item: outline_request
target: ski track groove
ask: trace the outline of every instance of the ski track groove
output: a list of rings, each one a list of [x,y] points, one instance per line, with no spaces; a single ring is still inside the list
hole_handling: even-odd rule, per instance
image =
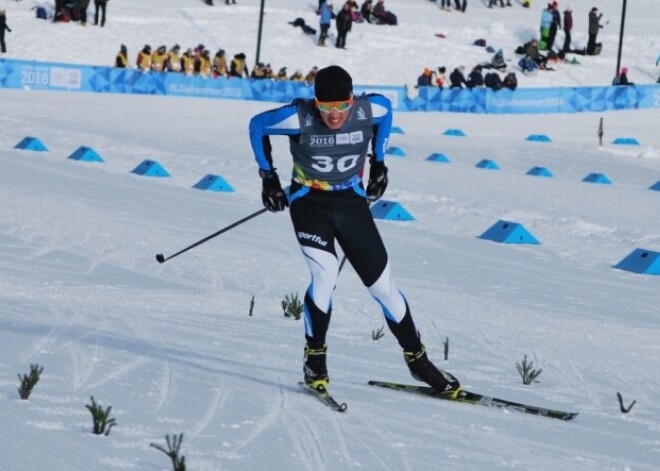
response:
[[[211,422],[214,417],[216,417],[218,411],[224,405],[231,394],[226,392],[222,387],[222,380],[219,378],[215,393],[201,419],[194,427],[190,433],[192,438],[197,437]]]
[[[58,307],[51,307],[51,312],[58,318],[53,320],[57,325],[51,328],[49,332],[40,338],[32,348],[29,353],[25,354],[20,358],[23,363],[27,361],[66,335],[73,325],[84,316],[83,310],[78,310],[78,313],[72,316],[69,316],[67,321],[63,322],[63,326],[58,324],[65,318],[65,313],[69,311],[69,309],[61,309]],[[71,342],[65,342],[67,346]]]

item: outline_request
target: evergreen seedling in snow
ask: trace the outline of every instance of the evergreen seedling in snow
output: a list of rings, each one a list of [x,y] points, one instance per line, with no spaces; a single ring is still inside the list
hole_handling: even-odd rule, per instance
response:
[[[282,302],[282,308],[284,312],[284,317],[292,317],[297,320],[299,320],[301,316],[303,310],[303,306],[298,297],[297,292],[296,294],[286,295],[284,300]]]
[[[18,392],[21,399],[26,400],[28,399],[34,387],[40,379],[40,375],[43,371],[43,367],[41,367],[37,364],[30,364],[30,371],[29,375],[18,375],[20,382],[20,387],[18,388]]]
[[[250,302],[249,315],[250,316],[252,316],[253,315],[253,311],[255,303],[255,299],[254,295],[253,295]]]
[[[375,341],[379,340],[381,338],[385,335],[383,331],[384,331],[384,326],[381,326],[378,330],[372,331],[372,340]]]
[[[109,418],[112,407],[110,406],[105,410],[95,402],[93,396],[91,396],[91,404],[86,406],[92,415],[93,421],[93,433],[97,435],[103,434],[107,436],[110,432],[110,429],[116,424],[116,420],[113,418]]]
[[[173,471],[186,471],[185,460],[185,456],[179,457],[179,452],[183,436],[182,432],[178,437],[166,435],[167,450],[162,445],[151,443],[150,446],[155,448],[161,451],[167,455],[171,459],[173,467]]]
[[[618,392],[617,391],[618,402],[619,400],[620,409],[622,413],[628,413],[636,403],[635,399],[628,407],[624,407],[622,395]]]
[[[533,368],[533,362],[527,360],[527,355],[525,355],[522,364],[517,363],[516,366],[517,369],[522,378],[524,385],[528,385],[536,381],[536,378],[542,373],[542,368],[537,370]]]
[[[449,346],[449,341],[448,336],[443,343],[444,349],[444,360],[446,361],[448,360]]]

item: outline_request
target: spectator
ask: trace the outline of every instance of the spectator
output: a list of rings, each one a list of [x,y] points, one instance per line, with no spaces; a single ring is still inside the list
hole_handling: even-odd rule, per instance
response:
[[[462,65],[454,69],[449,78],[450,80],[450,88],[462,88],[467,85],[467,83],[464,74],[465,67]]]
[[[438,68],[438,72],[436,76],[436,85],[441,89],[443,89],[447,82],[446,72],[446,68],[445,66],[441,66],[439,67]]]
[[[370,23],[374,22],[373,19],[373,0],[365,0],[360,9],[361,14],[364,19],[366,22]]]
[[[157,48],[157,50],[152,53],[151,60],[151,67],[153,71],[161,72],[165,70],[165,63],[168,57],[166,45],[162,45]]]
[[[4,9],[0,9],[0,53],[7,53],[5,38],[5,31],[12,32],[6,22],[6,13]]]
[[[231,62],[230,67],[230,76],[235,77],[241,78],[245,75],[245,78],[249,78],[249,72],[247,66],[245,62],[247,56],[243,53],[239,53],[234,56]]]
[[[336,26],[337,32],[336,47],[339,48],[345,49],[346,41],[346,37],[348,33],[352,27],[352,3],[349,1],[347,1],[339,12],[336,17]]]
[[[539,51],[538,42],[536,39],[532,39],[527,46],[526,51],[526,58],[532,61],[536,64],[539,69],[546,69],[547,57],[543,56]]]
[[[558,10],[558,5],[556,1],[553,1],[551,5],[551,12],[552,18],[550,26],[548,38],[547,43],[547,49],[552,50],[558,29],[561,28],[561,18],[560,14]]]
[[[185,75],[190,76],[194,75],[195,69],[195,63],[194,52],[192,48],[188,48],[182,55],[181,60],[181,69]]]
[[[226,0],[226,5],[230,5],[230,0]],[[236,0],[231,0],[231,4],[236,4]]]
[[[170,50],[167,54],[167,57],[165,61],[165,69],[169,72],[181,72],[181,59],[179,55],[180,47],[177,43]]]
[[[115,67],[122,68],[128,68],[128,56],[127,49],[126,45],[122,44],[120,47],[120,50],[116,56],[115,65]]]
[[[89,6],[90,0],[78,0],[78,5],[80,18],[80,22],[81,26],[87,26],[87,10]]]
[[[547,8],[542,11],[540,23],[540,42],[538,46],[542,51],[548,49],[548,45],[550,32],[550,27],[552,23],[553,18],[552,11],[552,4],[548,4]]]
[[[297,82],[304,82],[305,80],[304,75],[303,77],[302,71],[301,69],[297,69],[290,77],[289,80]]]
[[[503,85],[501,78],[497,72],[490,72],[485,75],[484,79],[484,83],[485,87],[492,89],[494,91],[501,89]]]
[[[228,67],[225,55],[225,49],[219,49],[214,57],[213,64],[213,74],[215,78],[220,76],[225,77],[229,75]]]
[[[275,78],[274,77],[274,73],[271,67],[271,65],[272,64],[268,63],[264,66],[263,70],[264,74],[264,78],[271,79]]]
[[[590,12],[588,16],[589,22],[588,30],[588,34],[587,55],[596,55],[600,53],[600,48],[597,48],[597,44],[596,41],[599,30],[603,27],[600,23],[600,19],[602,18],[602,13],[599,15],[597,7],[593,7]]]
[[[451,0],[441,0],[441,9],[442,9],[446,11],[451,11]],[[436,0],[432,0],[434,1]]]
[[[145,72],[151,70],[151,49],[150,45],[145,45],[142,50],[138,53],[136,62],[137,68]]]
[[[532,0],[523,0],[522,5],[525,8],[529,8],[531,4]]]
[[[498,0],[490,0],[489,7],[490,8],[494,7],[497,1]],[[499,0],[500,5],[503,9],[505,7],[504,0]],[[512,0],[507,0],[507,2],[506,6],[512,6],[511,1]]]
[[[517,87],[517,78],[515,73],[513,72],[509,72],[505,77],[503,81],[503,86],[511,90],[515,90]]]
[[[613,82],[613,85],[619,85],[623,86],[628,85],[633,85],[635,84],[629,81],[627,76],[628,70],[626,67],[622,67],[624,68],[621,68],[620,73],[615,78]]]
[[[467,4],[467,0],[463,0],[461,5],[461,0],[455,0],[455,6],[456,10],[460,11],[464,13],[466,10]]]
[[[482,72],[482,65],[478,65],[473,68],[468,77],[466,84],[468,88],[478,88],[484,86],[484,78]]]
[[[329,5],[327,1],[324,0],[320,8],[320,35],[318,43],[319,46],[325,46],[325,42],[328,36],[328,33],[333,15],[331,5]]]
[[[417,87],[428,86],[433,86],[433,72],[430,68],[425,68],[422,74],[418,77],[417,82]]]
[[[276,80],[288,80],[287,73],[287,67],[282,67],[278,72],[276,76],[275,77]]]
[[[201,77],[206,78],[210,78],[212,74],[212,61],[210,57],[210,51],[204,49],[200,55],[199,62],[199,72]]]
[[[314,84],[316,76],[318,72],[318,68],[317,66],[313,66],[313,67],[308,73],[305,77],[304,80],[307,85],[311,85]]]
[[[566,7],[564,14],[563,28],[565,36],[564,39],[564,43],[561,51],[565,54],[571,51],[571,33],[573,25],[572,9],[570,5]]]
[[[95,14],[94,25],[99,25],[99,10],[101,13],[101,27],[105,26],[106,18],[106,12],[107,0],[95,0]]]

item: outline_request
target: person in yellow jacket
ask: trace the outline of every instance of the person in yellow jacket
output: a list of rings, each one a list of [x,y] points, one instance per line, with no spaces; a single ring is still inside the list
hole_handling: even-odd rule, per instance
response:
[[[115,61],[115,67],[120,68],[128,68],[128,57],[127,49],[126,45],[122,44],[120,47],[120,51],[117,53]]]
[[[145,45],[143,49],[138,53],[137,58],[136,64],[138,68],[144,72],[151,70],[151,48],[149,45]]]
[[[194,53],[192,48],[188,48],[186,52],[184,52],[181,58],[181,69],[185,75],[190,76],[194,75],[195,61]]]
[[[301,69],[297,69],[290,77],[289,80],[299,82],[304,82],[305,80]]]
[[[181,72],[181,59],[179,55],[180,47],[177,43],[170,50],[167,54],[167,58],[165,64],[165,69],[169,72]]]
[[[219,49],[215,56],[213,60],[213,75],[215,79],[220,76],[224,77],[228,76],[228,67],[225,55],[225,50]]]
[[[242,78],[242,77],[249,78],[249,72],[246,63],[246,55],[243,53],[239,53],[234,56],[231,62],[230,69],[230,76]]]
[[[206,78],[210,78],[212,74],[212,62],[210,56],[210,52],[207,50],[203,50],[201,55],[199,59],[199,72],[201,77]]]
[[[151,59],[152,62],[151,65],[152,70],[159,72],[165,71],[165,63],[168,57],[167,50],[166,46],[162,45],[157,50],[153,52]]]

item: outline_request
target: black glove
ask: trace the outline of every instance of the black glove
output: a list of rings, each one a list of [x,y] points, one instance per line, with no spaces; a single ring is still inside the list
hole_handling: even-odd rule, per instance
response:
[[[269,211],[274,212],[283,211],[288,205],[288,201],[286,195],[283,190],[277,173],[273,170],[260,170],[259,174],[262,178],[262,200],[263,204]]]
[[[367,196],[367,200],[371,203],[376,201],[382,197],[388,185],[387,168],[383,162],[376,161],[375,158],[371,157],[370,162],[370,170],[369,179],[366,191]]]

